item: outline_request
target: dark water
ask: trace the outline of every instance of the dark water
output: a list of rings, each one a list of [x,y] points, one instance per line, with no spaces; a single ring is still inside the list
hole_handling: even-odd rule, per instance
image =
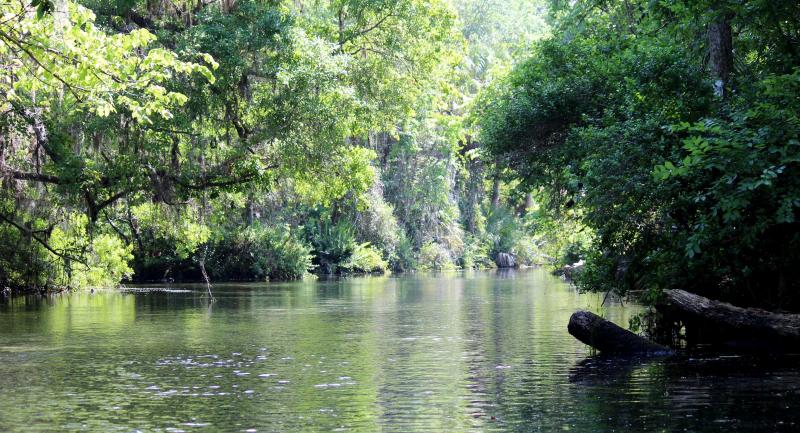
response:
[[[567,317],[577,308],[601,309],[598,296],[581,295],[541,270],[506,274],[483,273],[467,275],[388,277],[288,284],[215,286],[218,301],[209,307],[200,291],[73,294],[45,300],[18,298],[0,305],[0,431],[121,431],[395,432],[712,431],[800,431],[800,358],[681,357],[665,360],[587,360],[589,350],[566,334]],[[605,315],[623,325],[637,311],[635,307],[606,306]]]

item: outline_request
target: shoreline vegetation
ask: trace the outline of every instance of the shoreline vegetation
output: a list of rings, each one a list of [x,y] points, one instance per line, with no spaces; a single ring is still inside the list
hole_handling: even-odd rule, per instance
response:
[[[683,319],[678,327],[655,308],[677,289],[741,307],[793,313],[800,307],[800,4],[765,0],[633,1],[578,0],[380,0],[290,1],[34,0],[0,4],[0,286],[2,293],[77,290],[148,281],[206,281],[283,281],[314,274],[341,275],[542,265],[552,267],[582,290],[633,299],[653,308],[627,326],[655,338],[692,340],[697,323]]]
[[[149,1],[39,0],[0,5],[0,61],[10,67],[0,70],[0,286],[20,293],[113,287],[121,282],[160,281],[293,280],[312,274],[356,274],[530,265],[557,253],[548,240],[556,229],[534,230],[541,209],[532,195],[482,154],[470,113],[478,94],[515,62],[514,53],[548,33],[544,3],[510,0],[488,2],[435,0],[299,2],[241,0],[200,3]]]

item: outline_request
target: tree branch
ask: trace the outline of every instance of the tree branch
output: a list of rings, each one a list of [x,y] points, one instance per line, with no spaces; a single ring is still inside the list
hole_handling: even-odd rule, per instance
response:
[[[65,183],[61,179],[56,176],[38,173],[26,172],[5,168],[7,169],[0,169],[0,174],[8,174],[12,178],[17,180],[32,181],[46,183],[57,184],[61,184]]]
[[[0,214],[0,220],[1,220],[16,228],[25,235],[30,237],[35,240],[51,253],[65,260],[72,260],[87,266],[89,265],[84,260],[56,251],[44,240],[36,236],[35,232],[30,230],[25,227],[20,225],[5,215]]]
[[[346,43],[356,38],[363,36],[379,27],[388,19],[394,16],[394,11],[392,10],[372,25],[366,28],[354,33],[340,42],[340,48]]]

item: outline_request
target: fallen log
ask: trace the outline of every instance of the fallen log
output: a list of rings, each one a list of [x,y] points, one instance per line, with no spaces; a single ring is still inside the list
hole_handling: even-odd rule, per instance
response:
[[[669,348],[650,341],[627,330],[588,311],[579,310],[571,315],[568,327],[568,332],[580,341],[606,354],[649,354],[656,355],[673,353]]]
[[[712,335],[717,342],[739,342],[776,341],[793,345],[800,344],[800,314],[785,314],[772,312],[756,308],[741,308],[725,302],[713,300],[681,290],[665,290],[665,302],[658,306],[659,310],[672,318],[683,321],[687,328],[687,332],[705,332],[706,336]]]

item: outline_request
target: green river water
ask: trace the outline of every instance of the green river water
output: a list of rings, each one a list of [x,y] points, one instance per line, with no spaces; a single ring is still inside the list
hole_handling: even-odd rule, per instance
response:
[[[640,310],[636,306],[602,305],[600,295],[583,295],[543,270],[375,277],[279,284],[215,284],[216,302],[209,305],[200,286],[77,293],[46,298],[22,297],[0,302],[0,432],[88,431],[99,432],[489,432],[720,431],[800,431],[800,356],[751,357],[682,355],[666,359],[644,360],[591,358],[589,349],[569,336],[565,328],[571,313],[577,308],[590,308],[623,325]]]

